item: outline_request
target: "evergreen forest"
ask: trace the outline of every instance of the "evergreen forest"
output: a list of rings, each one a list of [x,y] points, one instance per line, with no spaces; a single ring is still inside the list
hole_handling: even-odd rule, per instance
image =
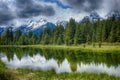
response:
[[[71,18],[68,22],[66,26],[58,25],[54,27],[56,28],[50,29],[47,26],[42,33],[41,31],[40,34],[36,35],[31,31],[26,34],[24,34],[19,30],[18,30],[15,32],[12,31],[12,29],[8,29],[0,35],[0,45],[31,45],[35,44],[52,45],[69,45],[67,46],[74,45],[86,44],[101,43],[105,42],[108,43],[113,43],[120,42],[120,20],[110,19],[92,22],[86,21],[78,23],[73,19]]]

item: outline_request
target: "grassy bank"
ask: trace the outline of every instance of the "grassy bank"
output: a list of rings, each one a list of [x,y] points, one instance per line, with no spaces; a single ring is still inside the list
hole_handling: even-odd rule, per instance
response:
[[[39,48],[46,48],[59,49],[68,49],[73,50],[71,49],[76,50],[91,51],[89,50],[94,51],[99,51],[97,52],[106,51],[120,51],[120,46],[102,46],[100,49],[98,46],[94,47],[90,45],[84,46],[85,45],[74,46],[70,46],[60,45],[62,46],[56,45],[45,45],[47,46],[41,45],[31,45],[29,46],[28,44],[28,47]]]
[[[109,52],[113,51],[116,52],[120,52],[120,45],[104,45],[100,47],[97,45],[93,47],[92,45],[80,45],[76,46],[72,45],[74,46],[59,45],[1,45],[0,47],[15,47],[28,48],[28,47],[31,48],[41,48],[45,49],[43,48],[48,49],[46,48],[51,49],[62,49],[73,50],[77,50],[88,51],[101,52]]]
[[[49,71],[45,72],[38,70],[40,71],[36,71],[24,69],[17,69],[15,70],[10,70],[9,73],[11,71],[12,73],[11,72],[12,77],[13,78],[8,80],[14,80],[12,79],[17,80],[120,80],[120,77],[110,76],[106,74],[99,74],[85,73],[66,73],[56,74],[54,70]]]

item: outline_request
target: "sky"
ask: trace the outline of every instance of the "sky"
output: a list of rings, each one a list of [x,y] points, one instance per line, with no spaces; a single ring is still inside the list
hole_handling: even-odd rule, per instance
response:
[[[71,18],[73,18],[77,21],[79,22],[83,17],[88,15],[92,12],[94,11],[98,13],[101,17],[105,17],[109,12],[117,10],[118,11],[120,11],[120,0],[0,0],[0,25],[4,25],[13,24],[17,26],[18,26],[25,23],[26,21],[31,20],[38,20],[42,18],[46,19],[47,21],[55,23],[59,20],[60,21],[67,21]]]

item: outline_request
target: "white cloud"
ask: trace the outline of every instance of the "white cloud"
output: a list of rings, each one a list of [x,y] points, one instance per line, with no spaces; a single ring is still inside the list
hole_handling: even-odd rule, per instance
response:
[[[49,5],[53,6],[53,7],[55,11],[56,12],[54,16],[47,17],[45,16],[41,16],[37,17],[37,19],[41,18],[41,17],[46,19],[51,22],[55,23],[59,20],[60,21],[67,21],[71,18],[73,18],[77,21],[79,22],[84,16],[89,15],[87,13],[83,12],[84,13],[79,13],[71,8],[64,9],[60,7],[55,3],[46,3]]]

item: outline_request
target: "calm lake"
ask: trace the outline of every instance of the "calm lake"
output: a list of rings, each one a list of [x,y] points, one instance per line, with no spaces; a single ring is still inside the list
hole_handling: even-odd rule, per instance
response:
[[[89,52],[84,52],[80,50],[68,50],[50,49],[43,49],[25,48],[0,48],[0,59],[5,63],[8,68],[13,69],[20,68],[24,68],[36,70],[41,70],[46,71],[54,69],[56,72],[57,73],[65,73],[63,72],[70,73],[74,72],[83,73],[81,72],[93,73],[97,74],[104,73],[109,75],[113,75],[119,77],[120,77],[120,54],[117,53],[119,52],[115,52],[107,53],[109,52],[101,53],[96,53],[91,51]]]

